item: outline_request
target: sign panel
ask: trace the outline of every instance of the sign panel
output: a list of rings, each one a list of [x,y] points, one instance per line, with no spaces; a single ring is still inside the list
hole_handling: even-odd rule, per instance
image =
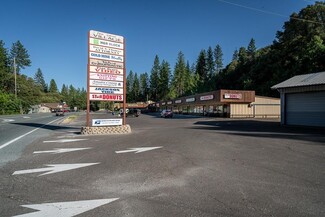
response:
[[[120,118],[118,119],[93,119],[92,122],[92,126],[113,126],[122,125],[122,119]]]
[[[99,101],[123,101],[123,95],[111,94],[96,94],[90,93],[90,100]]]
[[[123,82],[109,81],[95,80],[91,80],[90,78],[89,83],[89,85],[92,86],[107,87],[115,87],[122,88],[123,86]]]
[[[95,93],[110,94],[123,94],[123,89],[121,88],[115,88],[99,87],[90,87],[90,93]]]
[[[182,102],[182,100],[175,100],[175,104],[178,104]]]
[[[90,30],[89,34],[91,38],[93,38],[105,40],[121,43],[125,42],[124,41],[124,38],[122,36],[116,35],[111,34],[97,31],[93,30]]]
[[[108,67],[98,66],[94,66],[90,65],[89,68],[89,72],[101,73],[112,74],[118,74],[122,75],[123,73],[123,69],[115,68]]]
[[[88,73],[87,98],[87,126],[91,125],[90,124],[89,112],[90,108],[90,101],[112,101],[123,102],[123,108],[125,109],[125,82],[125,52],[124,37],[94,30],[90,30],[88,34],[88,68],[87,75]],[[125,125],[125,113],[122,119],[118,119],[118,124],[111,124],[117,121],[113,119],[102,119],[93,120],[93,126],[118,125],[122,125],[122,121]]]
[[[90,58],[89,60],[89,64],[90,66],[107,67],[113,68],[122,69],[124,68],[123,63],[117,62],[112,62],[108,60],[104,60],[94,59]]]
[[[184,101],[189,102],[194,102],[195,100],[194,96],[193,98],[188,98]]]
[[[90,44],[99,45],[101,46],[115,48],[120,49],[124,49],[124,44],[122,43],[112,42],[99,39],[94,38],[90,38],[89,42]]]
[[[96,73],[89,73],[89,78],[92,79],[102,80],[117,81],[123,81],[123,76],[119,75],[106,74]]]
[[[121,56],[119,56],[107,54],[93,52],[89,52],[89,54],[90,58],[94,58],[106,60],[110,60],[119,62],[123,62],[124,60],[125,59]]]
[[[204,96],[201,96],[200,99],[201,101],[210,100],[214,98],[214,96],[212,95],[208,95]]]
[[[240,93],[237,94],[233,93],[225,93],[224,96],[225,99],[241,99],[242,98],[242,94]]]
[[[103,53],[115,55],[124,55],[124,54],[123,50],[116,49],[112,48],[104,47],[96,45],[90,45],[89,47],[90,51]]]

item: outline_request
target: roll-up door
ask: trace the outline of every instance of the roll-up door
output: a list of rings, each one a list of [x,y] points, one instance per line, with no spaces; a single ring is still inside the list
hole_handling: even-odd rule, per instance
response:
[[[286,125],[294,125],[317,126],[325,126],[325,92],[308,92],[306,93],[294,93],[286,94]]]

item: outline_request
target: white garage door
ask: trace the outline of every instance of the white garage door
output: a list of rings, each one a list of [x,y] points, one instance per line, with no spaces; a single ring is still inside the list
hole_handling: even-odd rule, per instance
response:
[[[325,126],[325,92],[309,92],[307,93],[296,93],[286,94],[286,125],[294,125],[317,126]]]

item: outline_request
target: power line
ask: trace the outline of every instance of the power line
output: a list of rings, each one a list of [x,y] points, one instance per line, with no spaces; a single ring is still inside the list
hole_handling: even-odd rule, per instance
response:
[[[289,17],[285,15],[269,11],[263,10],[256,8],[235,3],[224,0],[217,0],[217,1],[228,4],[243,8],[259,12],[268,14],[277,16],[286,18],[290,18],[296,20],[312,23],[324,25],[324,24],[325,23],[321,22],[310,20],[305,19],[301,18],[293,17]]]

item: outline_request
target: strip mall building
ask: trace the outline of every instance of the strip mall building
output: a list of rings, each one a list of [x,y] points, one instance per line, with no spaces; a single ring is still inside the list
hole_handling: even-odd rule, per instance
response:
[[[280,99],[260,96],[255,95],[255,91],[233,90],[229,90],[221,89],[221,90],[183,97],[172,100],[164,101],[155,104],[160,110],[169,109],[175,113],[186,114],[192,114],[222,117],[237,118],[250,118],[280,118]]]

